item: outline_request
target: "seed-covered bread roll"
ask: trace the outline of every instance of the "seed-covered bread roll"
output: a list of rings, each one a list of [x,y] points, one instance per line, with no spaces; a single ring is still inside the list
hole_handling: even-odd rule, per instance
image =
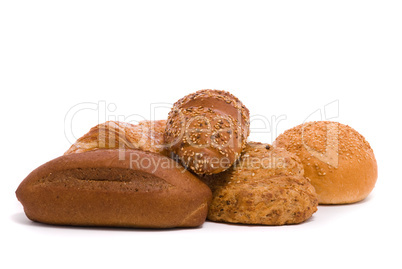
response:
[[[319,121],[315,122],[308,122],[295,127],[286,131],[277,138],[274,143],[274,147],[281,147],[296,154],[301,160],[304,167],[305,174],[311,181],[317,192],[319,203],[324,204],[341,204],[357,202],[363,199],[371,192],[375,185],[377,178],[377,163],[372,149],[364,137],[351,127],[336,122],[326,121]]]
[[[206,219],[208,204],[211,199],[211,191],[205,184],[179,164],[171,159],[162,155],[138,150],[122,150],[100,149],[92,151],[65,155],[44,164],[33,171],[25,178],[16,191],[17,198],[22,204],[27,217],[31,220],[50,224],[65,225],[94,226],[139,227],[152,228],[193,227],[201,225]]]
[[[189,169],[198,174],[212,174],[221,172],[229,168],[239,157],[241,152],[245,145],[249,132],[249,111],[237,98],[228,92],[216,90],[201,90],[184,97],[175,103],[168,117],[165,135],[165,142],[172,153],[178,156],[182,163]]]
[[[129,123],[114,121],[108,121],[91,128],[90,131],[78,139],[69,149],[65,154],[77,153],[100,149],[139,149],[152,152],[159,153],[166,155],[164,144],[164,133],[166,126],[166,120],[159,120],[157,121],[142,121],[135,125]]]
[[[303,177],[303,168],[298,157],[282,149],[274,149],[270,145],[250,142],[246,147],[239,161],[232,167],[223,173],[202,177],[202,179],[212,190],[213,198],[208,213],[208,219],[214,221],[235,223],[269,225],[293,224],[302,222],[309,218],[316,212],[318,203],[315,191],[309,180]]]

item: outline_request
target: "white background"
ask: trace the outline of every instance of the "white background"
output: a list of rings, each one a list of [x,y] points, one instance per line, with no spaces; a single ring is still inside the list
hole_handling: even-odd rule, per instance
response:
[[[212,268],[368,268],[400,268],[401,216],[401,119],[400,93],[402,86],[402,1],[172,1],[70,1],[0,1],[1,175],[0,187],[1,268],[29,266],[33,268]],[[364,135],[373,147],[379,165],[379,175],[376,187],[367,199],[357,204],[341,206],[320,206],[317,213],[307,222],[299,225],[276,227],[230,225],[207,222],[199,229],[157,230],[55,227],[29,222],[13,192],[30,171],[47,161],[61,155],[71,144],[71,135],[79,137],[100,121],[111,119],[165,118],[169,105],[190,92],[206,88],[228,90],[241,99],[256,119],[278,117],[287,118],[264,130],[262,121],[253,121],[251,139],[270,143],[279,133],[303,122],[313,113],[316,120],[327,104],[328,112],[322,116],[351,126]],[[78,111],[65,128],[65,118],[70,116],[78,104],[89,109]],[[155,113],[151,113],[151,103],[163,104]],[[99,105],[100,110],[90,110]]]

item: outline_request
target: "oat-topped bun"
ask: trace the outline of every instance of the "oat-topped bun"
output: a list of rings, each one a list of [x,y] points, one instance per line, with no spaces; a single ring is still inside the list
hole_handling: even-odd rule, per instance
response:
[[[165,142],[172,153],[178,156],[182,163],[189,169],[198,174],[212,174],[222,172],[231,166],[238,158],[245,145],[249,132],[249,112],[239,99],[228,92],[216,90],[201,90],[184,97],[176,102],[169,114],[166,127],[165,136]]]
[[[279,136],[273,144],[277,147],[282,147],[299,156],[303,164],[305,172],[305,176],[309,178],[314,186],[318,195],[319,203],[324,204],[340,204],[357,202],[365,198],[373,189],[377,179],[377,164],[373,151],[365,138],[352,128],[348,126],[336,122],[324,121],[308,122],[288,130]]]
[[[274,148],[267,144],[249,142],[246,147],[239,161],[225,172],[200,178],[212,189],[213,199],[208,212],[208,219],[213,221],[234,223],[268,225],[296,224],[302,222],[311,217],[317,209],[318,200],[314,188],[303,175],[303,167],[298,157],[280,148]]]

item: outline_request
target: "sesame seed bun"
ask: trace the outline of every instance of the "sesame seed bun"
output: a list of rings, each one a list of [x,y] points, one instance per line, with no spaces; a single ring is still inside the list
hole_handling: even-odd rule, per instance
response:
[[[367,197],[374,187],[377,179],[377,163],[372,149],[364,137],[351,127],[336,122],[326,121],[319,121],[315,122],[308,122],[295,127],[286,131],[278,137],[273,143],[275,147],[282,147],[295,154],[301,159],[305,173],[305,177],[308,177],[315,188],[318,195],[318,200],[320,204],[344,204],[357,202]]]
[[[228,92],[216,90],[201,90],[184,97],[177,101],[174,105],[168,116],[165,133],[165,142],[168,149],[172,154],[177,156],[188,169],[198,174],[212,174],[221,172],[229,168],[239,157],[242,150],[245,146],[246,140],[249,134],[249,126],[250,122],[248,109],[244,106],[240,100]]]

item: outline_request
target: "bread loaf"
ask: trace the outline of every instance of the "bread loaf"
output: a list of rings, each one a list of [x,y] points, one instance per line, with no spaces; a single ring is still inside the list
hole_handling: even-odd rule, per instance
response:
[[[308,122],[290,129],[278,136],[274,143],[275,147],[281,147],[297,155],[301,160],[304,167],[305,176],[309,178],[316,190],[320,204],[341,204],[357,202],[365,198],[371,192],[375,185],[377,178],[377,163],[372,149],[364,137],[351,127],[337,122],[325,121],[319,121],[315,122]]]
[[[24,211],[29,219],[44,223],[64,225],[97,226],[141,227],[152,228],[189,227],[195,227],[201,225],[205,220],[211,196],[211,190],[197,178],[173,160],[162,155],[138,150],[115,150],[102,149],[87,152],[65,155],[42,165],[28,175],[19,186],[16,192],[17,197],[24,207]]]
[[[226,91],[210,90],[201,90],[186,96],[175,103],[169,114],[166,127],[165,138],[165,142],[172,153],[178,156],[182,163],[189,169],[198,174],[213,174],[221,172],[229,168],[239,157],[241,152],[245,145],[249,132],[249,111],[236,97]]]
[[[99,149],[139,149],[152,152],[159,153],[166,155],[164,144],[164,133],[166,125],[166,120],[158,120],[156,121],[142,121],[135,125],[128,123],[116,121],[108,121],[91,128],[90,131],[78,139],[64,154],[78,153]]]
[[[208,219],[213,221],[234,223],[268,225],[294,224],[302,222],[311,217],[317,209],[318,201],[314,188],[310,183],[308,179],[303,176],[303,167],[297,156],[280,148],[274,148],[267,144],[248,142],[240,159],[227,171],[217,174],[202,177],[201,179],[211,188],[213,196],[208,215]]]

